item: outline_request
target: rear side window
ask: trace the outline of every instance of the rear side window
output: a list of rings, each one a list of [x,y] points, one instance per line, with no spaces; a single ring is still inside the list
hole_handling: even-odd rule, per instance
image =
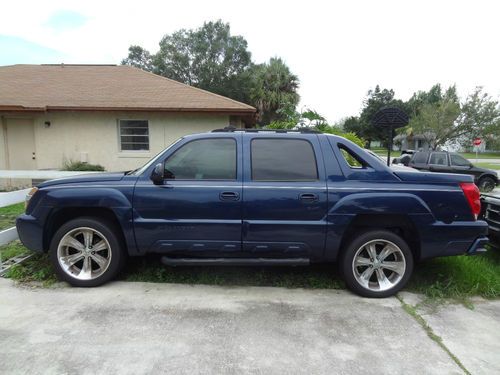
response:
[[[457,154],[450,154],[450,159],[452,167],[453,166],[459,166],[468,167],[472,164],[470,162],[461,156]]]
[[[257,181],[311,181],[318,180],[318,174],[315,155],[312,145],[308,141],[299,139],[253,139],[251,143],[251,164],[252,180]]]
[[[415,154],[412,161],[414,162],[412,163],[424,164],[427,162],[428,154],[427,152],[419,152]]]
[[[193,180],[236,180],[236,141],[230,137],[225,139],[204,139],[192,141],[184,145],[166,160],[165,165],[165,178],[170,179]]]
[[[441,165],[445,166],[448,165],[447,158],[447,154],[443,152],[433,152],[431,155],[429,162],[429,164],[437,165]]]
[[[342,155],[349,166],[351,168],[364,168],[364,162],[356,155],[350,150],[341,145],[339,145],[339,149],[340,149]]]

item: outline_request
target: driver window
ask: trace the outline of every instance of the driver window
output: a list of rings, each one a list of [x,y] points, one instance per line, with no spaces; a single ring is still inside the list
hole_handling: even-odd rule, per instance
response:
[[[220,138],[218,139],[204,139],[192,141],[184,145],[166,160],[165,165],[165,179],[190,180],[236,180],[236,141],[231,138]]]
[[[468,167],[470,166],[470,162],[461,156],[460,155],[452,154],[450,155],[451,165],[454,166]]]

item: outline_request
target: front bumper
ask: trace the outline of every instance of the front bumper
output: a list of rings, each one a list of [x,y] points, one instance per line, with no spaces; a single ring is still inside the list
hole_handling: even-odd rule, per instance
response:
[[[25,214],[21,214],[16,220],[16,226],[19,237],[24,246],[33,251],[38,252],[44,252],[43,239],[43,227],[35,217]]]

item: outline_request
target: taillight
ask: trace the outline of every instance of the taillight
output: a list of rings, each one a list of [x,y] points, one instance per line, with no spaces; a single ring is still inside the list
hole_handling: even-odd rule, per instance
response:
[[[476,220],[481,210],[480,193],[478,187],[473,183],[459,183],[467,200],[471,209],[472,213]]]

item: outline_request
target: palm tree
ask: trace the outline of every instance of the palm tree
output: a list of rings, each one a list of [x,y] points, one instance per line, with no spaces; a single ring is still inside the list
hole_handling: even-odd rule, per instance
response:
[[[280,120],[282,116],[279,112],[291,108],[295,108],[301,98],[297,92],[299,85],[299,81],[297,76],[291,72],[289,68],[282,59],[274,57],[270,59],[268,63],[253,66],[253,84],[250,93],[250,99],[252,103],[258,110],[257,119],[260,124],[268,124],[274,121]]]

